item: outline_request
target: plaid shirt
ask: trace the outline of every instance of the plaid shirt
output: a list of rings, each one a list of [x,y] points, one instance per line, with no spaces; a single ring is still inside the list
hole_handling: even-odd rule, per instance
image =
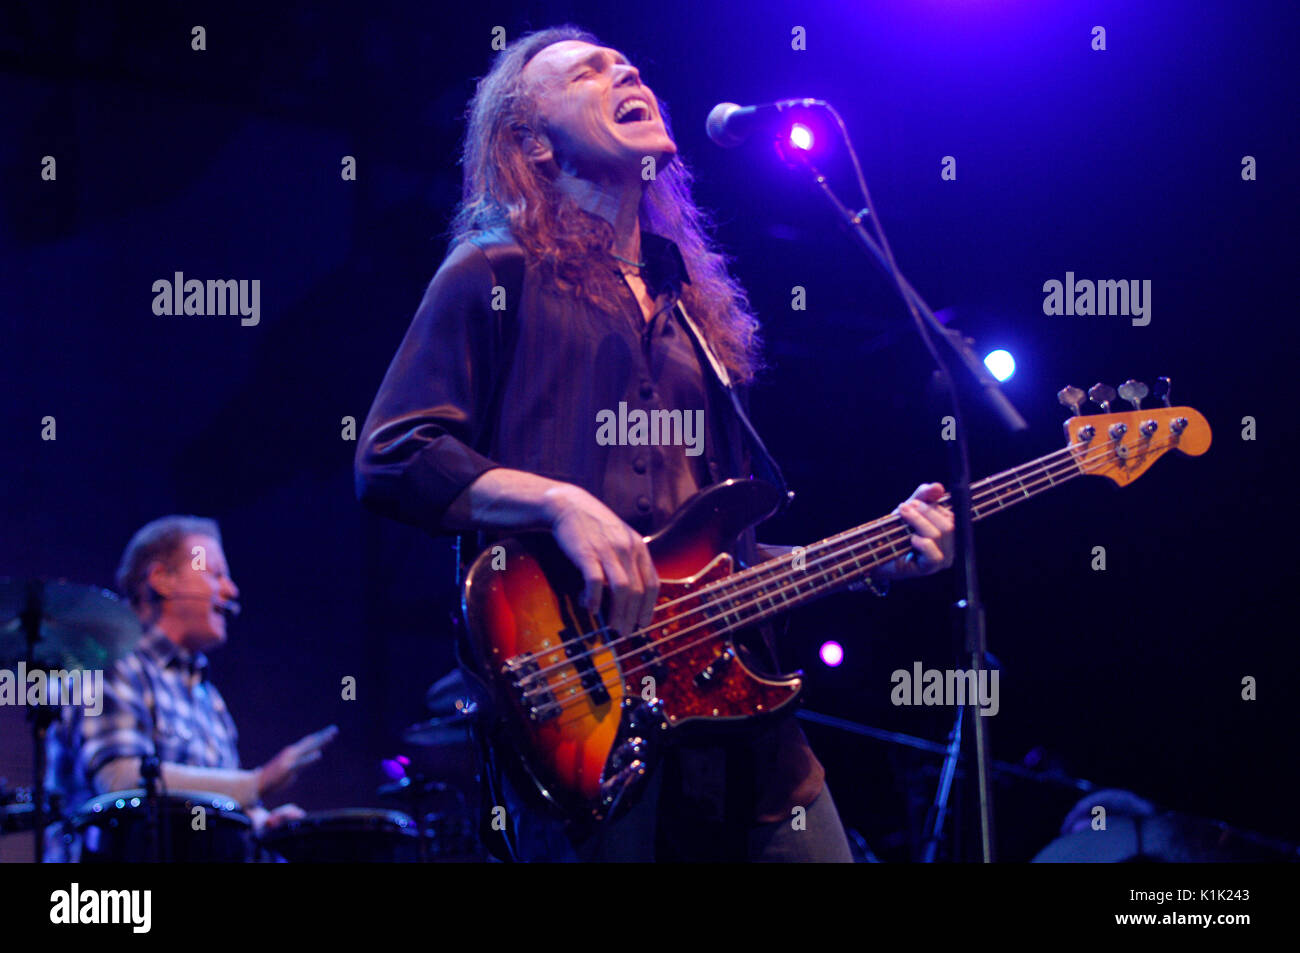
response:
[[[208,661],[202,653],[192,654],[177,646],[159,630],[148,631],[134,650],[105,673],[102,712],[92,717],[79,707],[65,708],[63,721],[52,729],[48,740],[50,787],[61,792],[72,809],[96,793],[93,777],[106,764],[117,758],[142,758],[152,752],[155,740],[160,761],[196,767],[238,769],[237,730],[218,689],[208,680]]]

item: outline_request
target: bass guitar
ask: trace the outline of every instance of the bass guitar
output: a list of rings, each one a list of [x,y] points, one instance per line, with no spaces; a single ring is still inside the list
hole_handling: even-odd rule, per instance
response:
[[[909,551],[911,530],[898,515],[885,516],[800,548],[783,557],[738,570],[729,551],[740,532],[773,514],[781,498],[773,486],[756,480],[730,480],[704,488],[683,506],[665,528],[645,540],[662,584],[650,626],[620,634],[582,606],[583,578],[548,534],[526,534],[503,540],[483,550],[466,574],[462,598],[472,664],[488,687],[493,706],[537,791],[567,816],[605,817],[618,810],[670,736],[688,724],[737,722],[789,709],[803,688],[799,673],[775,677],[759,674],[747,665],[733,638],[734,634],[862,579],[875,568]],[[1190,407],[1167,407],[1073,417],[1065,423],[1067,447],[971,485],[974,519],[981,519],[1083,475],[1104,476],[1126,487],[1170,449],[1196,457],[1209,449],[1212,431],[1202,415]]]

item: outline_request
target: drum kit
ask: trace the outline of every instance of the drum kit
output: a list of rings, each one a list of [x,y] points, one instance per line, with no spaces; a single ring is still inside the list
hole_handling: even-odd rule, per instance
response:
[[[387,781],[377,791],[379,798],[399,803],[404,810],[353,808],[314,812],[256,833],[252,821],[232,798],[205,791],[157,791],[156,772],[144,771],[145,787],[104,793],[80,805],[64,805],[57,793],[46,792],[46,737],[59,712],[56,704],[30,704],[27,712],[32,734],[35,785],[30,788],[7,788],[0,779],[0,835],[32,834],[38,858],[45,856],[47,842],[59,846],[52,854],[83,862],[368,863],[485,862],[488,858],[476,835],[476,816],[465,793],[478,783],[470,732],[478,713],[456,672],[434,685],[426,699],[433,716],[409,727],[402,740],[427,752],[430,769],[416,772],[405,754],[381,762]],[[105,670],[133,650],[143,633],[136,614],[109,591],[74,583],[0,579],[0,670],[64,672]]]
[[[85,803],[65,820],[63,836],[76,848],[68,853],[82,863],[148,863],[156,859],[180,863],[380,863],[477,862],[482,860],[468,817],[462,825],[446,815],[426,816],[423,826],[406,813],[390,810],[355,808],[313,812],[300,819],[287,821],[256,836],[250,819],[234,801],[222,795],[200,792],[171,792],[150,798],[143,788],[106,793]]]

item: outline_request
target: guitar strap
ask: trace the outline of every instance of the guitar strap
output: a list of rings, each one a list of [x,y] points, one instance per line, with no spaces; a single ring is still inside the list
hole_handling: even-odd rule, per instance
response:
[[[788,504],[791,495],[781,470],[754,428],[743,407],[725,366],[716,356],[703,334],[687,311],[679,296],[675,308],[694,341],[699,351],[703,353],[714,374],[715,379],[727,395],[744,434],[749,440],[754,451],[756,467],[762,476],[781,490],[782,509]]]
[[[754,804],[755,765],[752,750],[742,744],[723,747],[723,831],[722,855],[736,861],[748,859],[748,820],[753,816]],[[755,470],[780,490],[782,510],[788,505],[792,497],[779,466],[766,447],[745,411],[724,364],[717,357],[679,297],[676,310],[699,350],[705,357],[714,374],[715,379],[729,399],[744,436],[748,438],[754,452]]]

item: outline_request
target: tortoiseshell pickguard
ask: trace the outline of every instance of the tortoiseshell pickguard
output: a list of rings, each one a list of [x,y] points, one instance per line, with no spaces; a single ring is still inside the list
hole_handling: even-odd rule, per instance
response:
[[[726,624],[720,619],[701,625],[688,618],[703,598],[691,594],[731,573],[734,561],[728,554],[717,555],[702,573],[685,580],[661,580],[660,603],[681,599],[687,601],[673,608],[666,620],[654,627],[653,639],[658,645],[658,663],[662,673],[656,679],[655,692],[662,700],[670,726],[696,719],[720,720],[748,718],[776,710],[798,695],[802,680],[794,676],[777,679],[764,678],[748,669],[738,655],[724,661],[723,654],[730,646],[729,635],[717,633]],[[639,672],[626,679],[625,690],[629,695],[642,695],[646,687]],[[696,678],[712,665],[712,676],[706,680]]]

